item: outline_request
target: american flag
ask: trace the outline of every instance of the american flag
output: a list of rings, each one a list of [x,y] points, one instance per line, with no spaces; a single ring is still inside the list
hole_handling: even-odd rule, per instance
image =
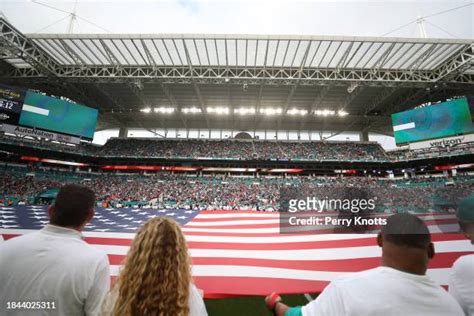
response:
[[[84,235],[87,242],[107,252],[110,261],[112,278],[118,275],[121,263],[125,256],[134,236],[134,232],[147,220],[155,216],[168,216],[179,222],[187,239],[193,265],[193,275],[196,285],[204,291],[206,297],[210,298],[243,295],[265,295],[273,291],[281,293],[310,293],[321,292],[330,281],[341,275],[376,267],[380,264],[381,249],[376,245],[374,234],[280,234],[279,214],[248,211],[204,211],[173,209],[135,209],[131,208],[113,209],[97,208],[95,218],[86,228]],[[440,233],[440,227],[455,228],[456,220],[453,214],[419,214],[430,227],[437,254],[429,265],[428,275],[443,286],[447,286],[450,267],[459,256],[473,253],[472,245],[460,234]],[[49,221],[45,206],[16,206],[14,207],[0,207],[0,235],[5,240],[42,228]]]

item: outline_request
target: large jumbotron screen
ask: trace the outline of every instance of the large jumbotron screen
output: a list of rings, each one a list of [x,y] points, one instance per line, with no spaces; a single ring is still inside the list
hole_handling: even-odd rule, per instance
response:
[[[395,140],[398,145],[410,143],[425,140],[465,134],[474,133],[474,128],[473,119],[468,100],[466,97],[456,99],[433,105],[398,113],[392,114],[392,123],[394,132]]]
[[[50,131],[91,139],[93,138],[97,120],[98,112],[96,109],[73,103],[34,92],[28,91],[26,94],[18,125],[37,128]]]

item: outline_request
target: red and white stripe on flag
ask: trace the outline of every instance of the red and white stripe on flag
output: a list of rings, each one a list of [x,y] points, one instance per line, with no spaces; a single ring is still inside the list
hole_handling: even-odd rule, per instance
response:
[[[183,231],[186,236],[193,264],[192,270],[196,285],[203,290],[207,298],[243,295],[266,295],[273,291],[290,294],[321,292],[330,281],[342,275],[376,267],[380,264],[381,249],[376,245],[375,235],[357,234],[279,234],[279,214],[247,211],[203,211],[183,227]],[[427,214],[423,217],[430,226],[437,255],[430,261],[428,275],[441,285],[447,286],[450,268],[458,257],[472,252],[472,245],[460,234],[444,233],[436,232],[435,221],[436,214]],[[109,256],[112,278],[118,275],[121,263],[128,250],[134,235],[125,233],[84,232],[87,242],[105,251]],[[0,230],[5,240],[27,231],[17,230]],[[443,218],[444,224],[455,224],[455,216],[451,218]]]

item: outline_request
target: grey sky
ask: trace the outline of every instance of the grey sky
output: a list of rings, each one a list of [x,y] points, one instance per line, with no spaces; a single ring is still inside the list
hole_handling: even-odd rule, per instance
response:
[[[428,37],[449,38],[474,38],[474,15],[473,0],[449,0],[377,1],[373,0],[359,1],[256,0],[226,1],[175,0],[157,1],[100,1],[78,0],[77,15],[113,33],[202,33],[271,34],[371,36],[379,36],[417,19],[417,16],[425,16],[464,5],[472,4],[469,6],[425,19],[425,26]],[[0,4],[0,9],[14,25],[24,32],[65,33],[69,22],[68,14],[51,9],[28,0],[2,0]],[[105,33],[103,29],[78,19],[73,30],[77,33]],[[416,22],[389,34],[398,37],[420,37]],[[74,1],[61,1],[39,0],[37,1],[69,12],[73,11]],[[63,19],[63,20],[47,28],[51,23]]]

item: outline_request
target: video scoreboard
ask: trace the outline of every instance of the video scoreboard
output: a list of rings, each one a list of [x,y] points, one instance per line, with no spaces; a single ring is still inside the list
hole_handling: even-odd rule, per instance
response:
[[[392,114],[392,122],[395,140],[397,145],[402,145],[422,141],[469,134],[474,133],[473,113],[474,115],[472,99],[468,97],[461,97],[448,101],[403,112]]]
[[[17,88],[14,89],[4,85],[0,85],[0,122],[15,125],[19,122],[20,114],[22,110],[23,102],[27,91]]]
[[[93,138],[98,116],[98,110],[83,105],[77,104],[64,100],[52,97],[33,91],[4,85],[0,85],[0,123],[31,128],[63,134],[71,136],[80,137],[91,141]]]

